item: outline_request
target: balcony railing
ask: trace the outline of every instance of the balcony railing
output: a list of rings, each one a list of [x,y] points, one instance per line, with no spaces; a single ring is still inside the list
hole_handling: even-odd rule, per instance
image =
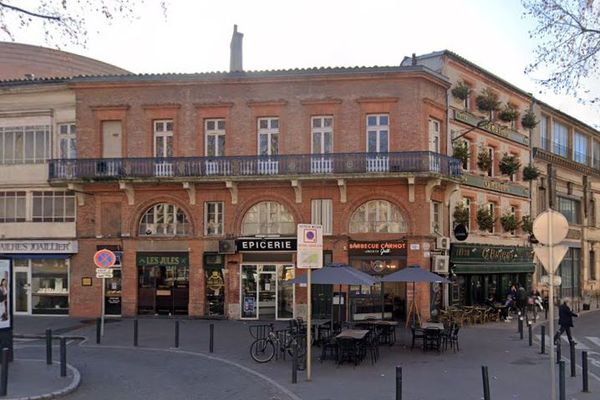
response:
[[[419,152],[373,153],[351,153],[263,156],[184,157],[162,158],[117,158],[95,159],[69,159],[51,160],[49,167],[49,179],[54,181],[61,180],[73,181],[82,180],[96,180],[137,178],[235,177],[280,176],[336,176],[346,174],[424,173],[432,173],[456,178],[462,174],[461,161],[441,154],[423,151]]]
[[[545,139],[540,139],[540,148],[551,153],[587,166],[595,168],[600,168],[600,159],[592,157],[592,152],[588,148],[586,152],[581,152],[577,150],[556,141]]]

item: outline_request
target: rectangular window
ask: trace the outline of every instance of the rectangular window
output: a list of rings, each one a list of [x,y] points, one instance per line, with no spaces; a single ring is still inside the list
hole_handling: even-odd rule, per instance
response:
[[[580,201],[564,197],[558,196],[557,195],[558,211],[562,213],[570,224],[580,224]]]
[[[278,155],[279,129],[279,118],[258,118],[258,154],[262,156]]]
[[[333,117],[329,116],[316,116],[311,118],[311,132],[312,150],[312,154],[329,154],[333,152]]]
[[[75,221],[75,197],[73,192],[51,191],[37,191],[32,193],[33,203],[32,222],[71,222]]]
[[[160,158],[169,157],[173,157],[173,120],[155,120],[154,123],[154,156]]]
[[[579,132],[575,132],[574,137],[573,160],[579,163],[588,164],[588,140],[587,136]]]
[[[440,153],[440,123],[438,120],[430,118],[428,121],[429,131],[429,151],[436,153]]]
[[[549,142],[548,127],[548,122],[549,118],[543,115],[540,121],[540,147],[545,150],[550,150]]]
[[[589,253],[589,259],[588,263],[589,269],[589,280],[595,281],[596,279],[596,270],[595,265],[596,267],[595,260],[595,253],[592,249]]]
[[[442,203],[434,201],[432,203],[432,213],[431,218],[432,224],[431,231],[434,233],[441,233],[442,231]]]
[[[568,157],[568,130],[566,126],[561,124],[557,122],[554,122],[553,127],[553,135],[552,152],[563,157]]]
[[[463,198],[463,207],[466,211],[467,212],[467,216],[466,220],[467,222],[465,225],[468,231],[469,230],[470,230],[471,215],[471,211],[470,206],[471,208],[471,203],[469,198]]]
[[[224,234],[224,202],[205,202],[205,219],[204,223],[205,229],[205,235],[210,236],[219,236]]]
[[[600,166],[600,142],[596,140],[593,140],[593,167],[599,170]]]
[[[539,188],[538,186],[538,213],[540,213],[546,210],[547,206],[546,197],[547,196],[545,187],[544,186],[540,186]]]
[[[0,164],[29,164],[42,163],[50,158],[50,147],[51,141],[50,139],[51,129],[49,125],[39,125],[35,126],[7,127],[0,127]]]
[[[59,139],[59,157],[62,159],[76,159],[76,125],[73,123],[67,123],[58,125]]]
[[[207,119],[205,122],[205,155],[209,157],[219,157],[225,155],[225,123],[225,119]]]
[[[490,160],[490,165],[488,169],[487,174],[489,177],[493,177],[494,175],[494,168],[495,160],[494,156],[495,152],[494,153],[494,148],[490,147],[488,147],[488,152]]]
[[[0,223],[17,222],[26,222],[26,192],[0,192]]]
[[[372,114],[366,116],[367,146],[367,152],[372,153],[387,153],[389,150],[389,116],[386,114]]]
[[[332,199],[313,199],[311,202],[311,224],[317,224],[322,225],[323,229],[323,235],[332,235],[333,212],[332,207]]]

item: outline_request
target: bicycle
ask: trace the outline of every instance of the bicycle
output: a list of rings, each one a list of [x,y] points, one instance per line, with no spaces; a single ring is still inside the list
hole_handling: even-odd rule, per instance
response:
[[[257,338],[250,346],[250,354],[253,360],[258,363],[265,363],[271,361],[275,355],[277,350],[284,353],[287,352],[292,358],[294,354],[294,348],[297,348],[298,369],[303,371],[306,367],[306,349],[300,336],[294,336],[293,334],[289,333],[285,335],[283,341],[279,337],[273,330],[273,326],[271,323],[270,329],[265,338]]]

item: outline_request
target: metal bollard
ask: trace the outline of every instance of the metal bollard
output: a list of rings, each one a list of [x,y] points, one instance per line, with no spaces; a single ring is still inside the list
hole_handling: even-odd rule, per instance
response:
[[[67,370],[66,363],[67,365],[66,356],[67,358],[66,351],[66,338],[62,337],[60,339],[60,376],[62,377],[66,377],[67,375]]]
[[[101,318],[97,318],[96,321],[96,344],[100,344],[101,342]]]
[[[545,327],[543,324],[541,327],[541,354],[545,354]]]
[[[46,332],[46,364],[51,366],[52,362],[52,330],[50,329],[46,329],[45,334]]]
[[[3,348],[1,356],[1,365],[0,388],[0,396],[7,396],[8,376],[9,361],[10,355],[10,350],[7,348]]]
[[[133,324],[134,331],[133,329],[134,335],[134,346],[137,347],[138,345],[138,320],[136,319],[134,319],[134,326]]]
[[[210,333],[209,352],[212,353],[213,353],[214,347],[214,324],[210,324]]]
[[[175,322],[175,348],[179,348],[179,337],[180,331],[179,322],[177,319]]]
[[[398,366],[396,366],[396,400],[402,400],[402,367]]]
[[[570,363],[571,377],[575,377],[576,375],[576,356],[575,345],[574,343],[570,343]]]
[[[556,345],[556,357],[557,361],[556,362],[557,364],[560,363],[562,357],[561,350],[561,342],[559,341]]]
[[[489,381],[488,368],[487,366],[483,366],[481,367],[482,373],[483,386],[484,400],[490,400],[490,392]]]
[[[532,346],[533,342],[532,341],[532,324],[530,323],[528,323],[528,340],[529,346]]]
[[[587,351],[582,351],[582,379],[583,387],[582,392],[589,392],[588,370],[588,362]]]
[[[522,325],[521,312],[519,311],[517,315],[518,315],[518,320],[517,331],[519,334],[522,330]]]
[[[297,341],[294,341],[293,349],[292,370],[292,384],[296,384],[297,383],[297,379],[298,359],[298,345]]]
[[[523,317],[521,316],[519,316],[518,324],[518,328],[521,341],[523,338]]]
[[[565,362],[560,360],[559,365],[559,400],[566,400],[566,394],[565,375]]]

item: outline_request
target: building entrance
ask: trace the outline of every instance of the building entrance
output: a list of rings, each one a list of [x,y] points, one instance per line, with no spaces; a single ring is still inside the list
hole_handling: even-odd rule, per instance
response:
[[[146,253],[138,254],[137,258],[138,272],[138,314],[144,314],[165,315],[188,314],[189,292],[189,258],[187,253],[164,253],[158,254]]]
[[[279,265],[265,264],[243,264],[241,267],[241,278],[240,293],[242,309],[241,316],[244,319],[286,319],[293,318],[294,314],[293,310],[294,304],[294,285],[285,284],[286,281],[294,278],[294,266],[290,264]]]

